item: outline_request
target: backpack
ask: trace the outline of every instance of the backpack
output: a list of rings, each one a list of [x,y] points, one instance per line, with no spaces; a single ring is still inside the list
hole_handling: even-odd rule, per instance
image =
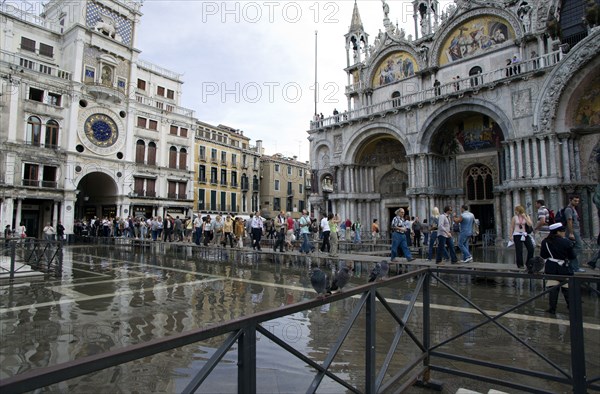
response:
[[[311,223],[310,227],[310,231],[314,233],[317,233],[319,230],[319,224],[318,226],[317,221],[315,221]]]
[[[473,221],[472,232],[472,236],[477,237],[479,234],[479,224],[477,220],[475,220]]]
[[[555,212],[552,210],[548,210],[548,215],[546,220],[548,225],[550,225],[556,223],[556,221]]]
[[[353,231],[356,231],[356,225],[354,222],[351,227],[352,232]]]
[[[566,217],[565,212],[566,207],[561,209],[555,214],[555,223],[559,223],[558,222],[562,223],[563,227],[567,225],[567,221]]]

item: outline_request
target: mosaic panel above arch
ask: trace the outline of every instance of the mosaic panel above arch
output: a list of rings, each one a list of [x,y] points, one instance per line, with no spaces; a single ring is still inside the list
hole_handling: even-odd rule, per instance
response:
[[[356,162],[360,165],[373,165],[377,166],[395,163],[393,162],[405,161],[406,153],[404,146],[399,141],[389,137],[379,137],[381,138],[376,138],[364,144],[363,148],[358,152]]]
[[[484,53],[492,50],[497,46],[502,45],[507,41],[515,39],[515,32],[511,25],[504,19],[496,16],[488,15],[484,15],[467,21],[454,28],[442,45],[440,50],[439,63],[440,66]]]
[[[405,51],[399,51],[390,54],[381,61],[374,74],[372,82],[373,89],[375,88],[399,81],[400,80],[414,76],[415,72],[419,71],[417,61],[412,54]]]
[[[503,132],[497,122],[486,115],[475,113],[460,113],[450,118],[437,130],[434,138],[432,138],[430,147],[431,151],[442,155],[457,154],[461,153],[492,149],[501,149],[501,143],[504,139]]]
[[[587,86],[578,101],[577,108],[573,115],[572,125],[576,127],[581,127],[585,128],[590,127],[600,127],[600,74],[598,74]]]

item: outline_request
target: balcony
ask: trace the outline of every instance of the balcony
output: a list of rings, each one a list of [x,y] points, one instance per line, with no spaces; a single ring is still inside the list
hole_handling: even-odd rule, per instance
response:
[[[39,180],[27,179],[23,179],[22,181],[22,185],[25,186],[35,187],[39,187],[40,182]]]
[[[199,155],[199,160],[205,162],[207,161],[207,159],[205,155]]]
[[[224,166],[227,166],[228,165],[228,161],[225,159],[226,160],[222,159],[221,158],[220,164]]]
[[[207,181],[206,177],[199,177],[198,180],[199,183],[203,183],[203,184],[207,183]]]
[[[60,69],[49,63],[43,63],[23,55],[1,50],[0,51],[0,62],[9,64],[15,69],[31,71],[37,74],[41,74],[58,78],[65,80],[71,80],[71,73],[67,71]]]
[[[194,117],[194,110],[182,107],[171,105],[173,104],[166,104],[161,101],[151,98],[141,94],[136,94],[136,101],[141,104],[157,109],[167,112],[189,117]]]
[[[52,181],[42,180],[41,183],[41,187],[44,188],[50,188],[55,189],[58,187],[58,183],[56,181]]]
[[[168,199],[175,200],[186,200],[187,198],[187,194],[183,193],[184,194],[172,193],[168,193],[167,196]]]
[[[239,186],[237,182],[232,181],[231,183],[231,187],[234,188],[238,188]]]
[[[225,180],[221,180],[220,183],[221,186],[228,186],[228,182]]]
[[[210,185],[218,185],[218,183],[217,179],[211,179],[210,183],[212,184]]]
[[[211,157],[211,162],[214,163],[218,163],[218,159],[215,157]]]
[[[116,104],[119,104],[125,101],[125,96],[124,92],[118,89],[117,87],[106,84],[95,82],[86,82],[85,84],[88,93],[92,96],[97,99],[110,101]]]
[[[461,97],[467,94],[476,94],[482,89],[493,89],[500,84],[508,84],[512,80],[521,79],[525,80],[554,67],[563,58],[562,49],[533,59],[521,62],[516,66],[502,67],[486,73],[477,74],[435,87],[427,88],[420,91],[402,96],[326,118],[310,121],[310,130],[317,130],[327,129],[366,119],[372,118],[377,115],[383,116],[387,113],[394,113],[401,109],[409,110],[414,106],[421,106],[425,104],[434,104],[438,101],[442,102],[452,97]],[[358,83],[346,87],[347,94],[365,88]]]
[[[146,191],[145,195],[146,197],[150,197],[155,198],[156,196],[156,191]]]

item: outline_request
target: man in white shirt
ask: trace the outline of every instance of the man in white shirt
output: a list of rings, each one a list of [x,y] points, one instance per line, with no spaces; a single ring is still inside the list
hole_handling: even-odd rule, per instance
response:
[[[321,220],[320,224],[322,231],[323,239],[320,251],[329,253],[331,249],[330,240],[329,242],[330,236],[330,228],[327,216],[324,216]]]
[[[257,211],[251,221],[252,239],[252,247],[256,250],[261,251],[260,241],[264,230],[264,224],[263,220],[260,215],[260,211]]]

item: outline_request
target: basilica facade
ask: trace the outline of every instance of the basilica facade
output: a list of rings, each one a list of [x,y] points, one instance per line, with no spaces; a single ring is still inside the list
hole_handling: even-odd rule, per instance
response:
[[[385,232],[397,208],[404,207],[410,216],[429,217],[434,207],[452,206],[457,213],[465,203],[480,221],[480,230],[494,238],[507,238],[515,205],[523,205],[528,213],[535,215],[535,200],[544,199],[549,208],[557,210],[566,205],[569,193],[581,195],[582,237],[591,238],[598,234],[600,224],[591,198],[599,181],[600,121],[600,32],[597,19],[598,1],[478,0],[457,1],[442,11],[437,0],[414,0],[414,31],[408,32],[394,24],[394,3],[382,1],[382,25],[373,40],[363,27],[358,6],[355,2],[350,28],[345,37],[347,56],[347,109],[325,119],[314,119],[308,132],[311,150],[312,186],[310,201],[315,213],[336,212],[342,217],[367,223],[377,218]]]

